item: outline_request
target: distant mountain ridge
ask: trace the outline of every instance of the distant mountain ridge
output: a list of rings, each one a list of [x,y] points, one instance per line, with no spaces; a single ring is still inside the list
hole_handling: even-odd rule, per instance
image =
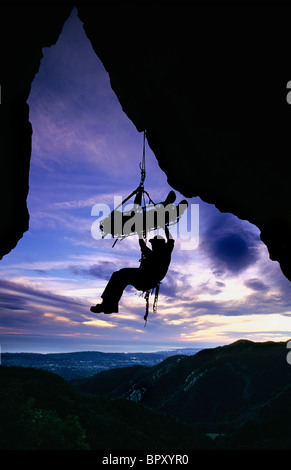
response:
[[[105,370],[130,366],[138,364],[152,366],[161,362],[169,356],[178,354],[193,355],[201,349],[199,348],[184,348],[166,351],[161,351],[150,353],[109,353],[97,351],[88,351],[61,353],[2,353],[1,358],[1,364],[7,366],[33,367],[53,372],[61,376],[67,380],[71,380],[77,378],[88,377]]]
[[[171,356],[153,366],[137,365],[107,370],[93,376],[68,382],[54,373],[34,368],[0,366],[0,448],[60,448],[124,450],[129,449],[179,449],[258,450],[291,450],[291,366],[286,360],[288,351],[286,342],[274,342],[256,343],[245,340],[240,340],[230,345],[202,350],[191,356],[183,355]]]

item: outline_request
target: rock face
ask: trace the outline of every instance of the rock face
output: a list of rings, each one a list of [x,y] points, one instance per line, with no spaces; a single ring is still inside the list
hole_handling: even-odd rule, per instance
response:
[[[278,261],[285,276],[291,281],[291,197],[288,168],[291,121],[291,108],[286,99],[288,91],[286,87],[291,75],[289,52],[291,41],[288,22],[290,7],[263,5],[258,7],[209,4],[196,2],[192,7],[114,6],[93,7],[90,3],[69,2],[12,8],[6,7],[1,19],[8,25],[8,39],[2,43],[7,44],[5,74],[2,84],[1,124],[3,153],[1,174],[5,183],[2,192],[1,257],[12,249],[28,226],[28,217],[25,200],[27,195],[31,129],[29,124],[26,104],[31,82],[40,64],[41,48],[55,43],[65,20],[73,7],[77,6],[79,17],[95,51],[110,75],[111,85],[125,112],[140,132],[146,129],[148,142],[171,186],[187,197],[198,196],[207,203],[214,204],[221,212],[229,212],[256,225],[261,230],[261,239],[267,245],[271,259]]]
[[[32,129],[29,120],[29,108],[26,102],[29,95],[32,81],[39,68],[42,55],[42,47],[48,47],[56,43],[64,23],[71,11],[71,6],[66,4],[46,3],[42,4],[19,2],[4,2],[1,6],[1,91],[0,119],[1,131],[1,147],[0,170],[1,183],[0,188],[1,221],[0,230],[0,259],[14,248],[17,243],[29,226],[29,216],[26,202],[29,186],[29,170],[31,151],[31,141]]]

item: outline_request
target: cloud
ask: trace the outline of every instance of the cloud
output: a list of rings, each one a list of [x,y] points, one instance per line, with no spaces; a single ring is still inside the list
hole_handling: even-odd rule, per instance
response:
[[[83,267],[75,266],[71,266],[71,269],[74,274],[79,276],[91,278],[96,279],[103,279],[108,280],[111,276],[113,272],[117,270],[116,262],[104,261],[97,264],[95,264],[87,268]]]
[[[61,295],[35,288],[30,285],[19,282],[15,282],[4,280],[0,280],[0,314],[1,322],[0,329],[2,333],[19,334],[44,334],[44,336],[51,334],[60,335],[94,335],[99,327],[98,336],[103,328],[107,329],[116,326],[114,322],[102,318],[93,318],[89,311],[87,304],[69,296]]]
[[[223,291],[226,286],[227,285],[223,282],[218,281],[214,282],[210,282],[210,280],[207,280],[207,281],[200,284],[198,288],[199,288],[199,292],[203,294],[205,293],[210,295],[213,296],[217,295],[223,292]]]
[[[113,323],[107,320],[103,320],[98,318],[97,319],[93,318],[89,320],[83,322],[84,325],[87,325],[91,327],[96,327],[109,328],[116,327],[116,324]]]
[[[42,334],[46,335],[51,334],[55,335],[80,333],[83,327],[84,320],[88,311],[88,305],[84,302],[80,301],[69,296],[55,294],[41,289],[36,289],[30,286],[21,282],[1,281],[0,286],[0,329],[2,333],[21,334]]]
[[[1,310],[9,310],[30,311],[34,310],[39,303],[44,307],[68,309],[69,311],[79,309],[83,307],[83,303],[75,299],[50,292],[37,289],[28,284],[27,284],[5,280],[0,280],[0,294],[1,298],[0,303]]]
[[[254,256],[252,251],[252,247],[250,247],[245,239],[241,235],[237,234],[229,234],[220,238],[212,243],[212,254],[218,261],[223,263],[229,271],[236,273],[247,267],[254,262]]]
[[[160,288],[160,293],[166,297],[170,299],[183,299],[183,297],[189,295],[190,292],[192,292],[192,288],[189,282],[187,275],[182,273],[183,272],[173,269],[169,269],[169,270],[165,277],[162,281]]]
[[[255,291],[260,292],[266,292],[271,288],[268,286],[263,282],[259,279],[255,278],[254,278],[247,280],[244,284],[249,288]]]
[[[219,315],[199,317],[195,325],[195,329],[191,330],[182,331],[180,335],[184,341],[198,342],[200,341],[215,342],[219,344],[226,344],[240,338],[247,338],[254,341],[261,341],[276,340],[280,341],[288,339],[290,330],[288,324],[282,315],[274,313],[265,317],[258,315],[239,317],[233,317],[230,322],[226,318]]]
[[[4,309],[11,310],[23,310],[23,308],[25,304],[22,299],[21,296],[17,297],[13,294],[1,291],[1,288],[0,291],[1,295],[0,304],[0,310]]]
[[[203,252],[211,261],[213,271],[217,276],[221,276],[226,273],[233,275],[237,275],[256,263],[259,257],[258,248],[259,238],[257,232],[238,223],[238,219],[230,214],[217,214],[205,231],[201,240],[200,247]]]

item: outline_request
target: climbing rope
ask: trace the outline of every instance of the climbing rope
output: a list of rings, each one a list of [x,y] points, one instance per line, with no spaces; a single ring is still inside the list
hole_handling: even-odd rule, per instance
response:
[[[139,166],[140,166],[141,173],[141,177],[140,186],[143,188],[146,175],[145,160],[145,142],[146,132],[144,129],[143,144],[143,152],[142,161]]]
[[[143,142],[143,149],[142,160],[139,165],[141,173],[140,182],[139,186],[128,196],[114,209],[115,211],[121,207],[127,201],[134,196],[135,196],[134,200],[134,204],[138,204],[144,212],[146,209],[146,205],[145,196],[149,197],[148,198],[148,203],[155,205],[154,201],[150,197],[149,193],[144,189],[144,183],[146,176],[145,153],[145,144],[146,132],[144,129]],[[114,247],[118,240],[118,237],[114,242],[112,248]],[[146,237],[145,230],[143,233],[144,240]]]

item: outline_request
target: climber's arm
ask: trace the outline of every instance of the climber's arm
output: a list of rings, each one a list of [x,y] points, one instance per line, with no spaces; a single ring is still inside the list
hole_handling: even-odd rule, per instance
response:
[[[151,252],[151,250],[147,247],[145,242],[144,239],[139,238],[139,243],[141,252],[146,255],[148,253],[146,252]]]
[[[167,225],[165,225],[165,229],[164,230],[166,235],[167,241],[166,245],[169,251],[169,252],[173,252],[172,251],[174,247],[175,241],[172,235],[169,230]]]
[[[168,242],[170,241],[168,240],[174,241],[174,240],[171,233],[170,232],[167,225],[166,224],[164,229],[166,236]]]

